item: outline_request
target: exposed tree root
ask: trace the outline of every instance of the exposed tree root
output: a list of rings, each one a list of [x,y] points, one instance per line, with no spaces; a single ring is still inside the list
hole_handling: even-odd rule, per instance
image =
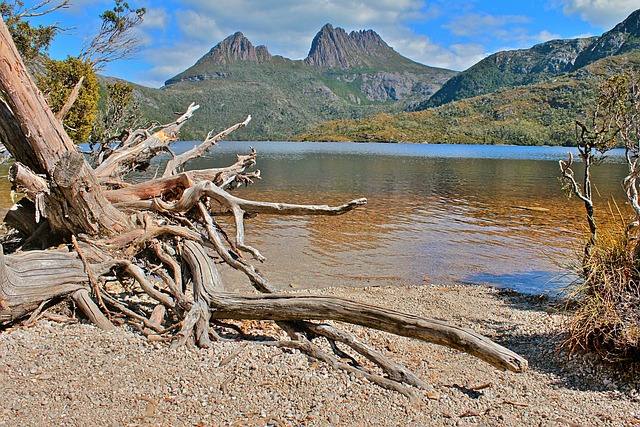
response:
[[[259,171],[249,171],[256,163],[257,151],[239,156],[235,163],[225,168],[180,172],[188,160],[200,156],[230,132],[248,124],[251,117],[219,133],[210,132],[203,144],[177,156],[168,147],[199,106],[192,103],[176,121],[163,126],[134,131],[113,150],[102,150],[92,168],[74,148],[32,84],[22,85],[30,79],[9,42],[0,44],[0,50],[8,59],[0,63],[0,90],[7,102],[0,101],[0,137],[12,136],[6,146],[17,161],[12,173],[13,184],[31,201],[19,204],[6,219],[21,232],[23,250],[36,241],[48,248],[65,242],[64,250],[35,250],[0,256],[0,325],[9,324],[43,309],[43,302],[71,297],[92,322],[107,330],[124,319],[152,340],[171,341],[174,346],[193,344],[207,348],[221,338],[215,330],[218,319],[271,320],[287,333],[290,339],[270,341],[271,345],[295,348],[334,367],[356,373],[382,386],[414,397],[413,387],[429,386],[414,374],[337,327],[315,322],[331,320],[359,325],[458,349],[480,358],[498,368],[521,372],[527,368],[526,359],[474,332],[447,323],[339,298],[278,294],[266,278],[245,257],[244,253],[263,263],[265,257],[246,241],[244,221],[252,215],[342,215],[367,203],[363,197],[337,206],[258,202],[237,197],[230,192],[261,177]],[[259,294],[241,295],[227,292],[218,269],[219,262],[243,272]],[[160,151],[171,154],[162,177],[131,185],[124,180],[129,172],[146,169]],[[218,215],[232,215],[234,231],[226,232],[215,220]],[[0,21],[0,41],[7,40],[6,30]],[[375,371],[357,360],[376,367]]]

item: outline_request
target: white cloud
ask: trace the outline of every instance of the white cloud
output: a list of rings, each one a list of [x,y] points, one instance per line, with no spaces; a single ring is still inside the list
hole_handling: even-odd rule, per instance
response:
[[[167,11],[163,8],[147,8],[141,26],[142,30],[155,29],[166,31],[168,25],[171,19]]]
[[[404,56],[421,63],[436,67],[458,70],[464,70],[477,62],[487,56],[485,49],[482,45],[473,43],[463,44],[456,44],[446,47],[432,42],[429,37],[421,35],[417,35],[406,29],[403,31],[397,31],[393,34],[382,35],[383,39],[398,52]]]
[[[143,85],[151,87],[158,87],[163,85],[166,80],[178,74],[194,64],[206,51],[202,52],[202,46],[185,41],[171,47],[170,60],[167,61],[168,56],[168,51],[166,47],[160,46],[152,49],[148,49],[144,51],[143,55],[150,63],[154,64],[151,69],[144,71],[136,81]]]
[[[216,19],[208,15],[190,9],[188,10],[175,10],[176,23],[180,32],[187,41],[198,43],[203,42],[211,47],[225,37],[231,34],[231,30],[221,29]]]
[[[627,16],[640,7],[638,0],[555,0],[561,6],[565,14],[570,15],[578,14],[581,19],[606,30],[610,29],[618,23],[624,20]]]
[[[473,13],[459,16],[454,19],[449,23],[443,26],[459,36],[469,36],[490,34],[508,38],[510,32],[502,28],[513,24],[525,24],[531,21],[529,17],[517,15],[509,15],[497,16],[486,14]]]
[[[539,42],[544,42],[561,38],[562,37],[558,34],[549,32],[548,30],[542,30],[542,31],[532,37],[532,39],[536,40]]]

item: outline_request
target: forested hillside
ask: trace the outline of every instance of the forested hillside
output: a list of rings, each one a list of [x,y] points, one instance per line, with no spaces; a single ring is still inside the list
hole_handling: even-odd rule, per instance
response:
[[[591,108],[598,84],[614,74],[640,69],[640,9],[617,26],[600,37],[545,42],[530,49],[496,53],[450,79],[442,88],[418,107],[422,111],[394,114],[379,114],[356,120],[338,120],[329,122],[298,136],[300,140],[317,141],[356,141],[507,144],[528,145],[556,145],[573,144],[573,122]]]

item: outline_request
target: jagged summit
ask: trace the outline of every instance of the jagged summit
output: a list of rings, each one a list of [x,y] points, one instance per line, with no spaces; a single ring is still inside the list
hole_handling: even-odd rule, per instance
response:
[[[313,40],[309,53],[304,62],[321,69],[337,68],[342,69],[349,69],[370,67],[382,60],[388,60],[395,57],[401,57],[392,48],[388,46],[378,34],[372,30],[353,31],[348,34],[343,28],[335,28],[330,24],[326,24],[317,34]]]
[[[273,67],[304,66],[321,73],[340,70],[352,73],[367,73],[362,91],[369,100],[383,101],[387,99],[398,100],[409,93],[420,94],[427,96],[436,91],[454,72],[417,63],[399,54],[392,48],[373,29],[347,32],[341,28],[326,23],[314,38],[307,59],[294,61],[278,56],[272,56],[265,46],[254,46],[241,32],[237,32],[221,41],[191,67],[165,82],[165,86],[183,82],[194,82],[232,77],[234,65],[249,66],[257,66],[256,70],[265,65]]]
[[[319,105],[331,104],[330,109],[354,108],[361,111],[389,108],[376,103],[397,103],[399,108],[405,108],[433,94],[456,72],[420,64],[397,53],[374,30],[362,30],[349,32],[326,23],[314,38],[307,58],[303,60],[291,60],[278,55],[272,56],[264,46],[255,47],[240,31],[228,37],[214,47],[191,67],[165,82],[166,87],[180,84],[188,86],[194,84],[207,91],[239,84],[246,90],[248,82],[255,87],[262,87],[262,94],[268,92],[287,102],[304,98],[317,98],[307,109],[312,109]],[[312,115],[318,113],[307,111]]]
[[[628,52],[632,50],[640,48],[640,8],[632,13],[622,22],[618,24],[611,30],[605,33],[589,48],[584,50],[576,60],[576,68],[582,67],[599,59]]]
[[[238,32],[228,37],[211,49],[204,57],[214,64],[220,65],[224,65],[231,62],[240,61],[263,62],[268,60],[272,57],[266,46],[262,46],[254,47],[250,40],[245,37],[242,32]]]
[[[183,72],[166,81],[164,86],[176,83],[187,81],[202,81],[215,79],[228,76],[227,74],[215,69],[218,67],[236,63],[242,61],[257,64],[268,62],[272,57],[266,46],[261,45],[256,47],[245,37],[243,33],[238,31],[217,44],[191,67]]]

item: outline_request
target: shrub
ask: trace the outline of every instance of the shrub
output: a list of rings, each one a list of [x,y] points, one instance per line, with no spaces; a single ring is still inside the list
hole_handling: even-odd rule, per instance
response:
[[[618,229],[601,232],[599,238],[591,248],[589,256],[584,258],[578,270],[581,278],[570,291],[569,298],[573,315],[569,327],[569,334],[564,344],[571,352],[586,351],[595,353],[607,361],[617,363],[640,362],[640,263],[636,253],[637,245],[621,225]]]
[[[574,315],[569,330],[569,336],[565,343],[570,351],[583,350],[594,352],[607,361],[640,363],[640,211],[638,180],[640,176],[640,75],[626,74],[612,77],[600,86],[593,113],[584,121],[576,121],[576,138],[579,154],[585,165],[583,178],[579,184],[572,169],[572,156],[566,161],[560,161],[563,182],[571,195],[575,196],[583,202],[590,233],[578,271],[581,278],[569,292],[573,304]],[[629,174],[622,180],[632,215],[626,218],[620,213],[618,225],[603,231],[598,228],[592,194],[591,167],[597,164],[600,156],[616,146],[622,146],[625,150]]]

